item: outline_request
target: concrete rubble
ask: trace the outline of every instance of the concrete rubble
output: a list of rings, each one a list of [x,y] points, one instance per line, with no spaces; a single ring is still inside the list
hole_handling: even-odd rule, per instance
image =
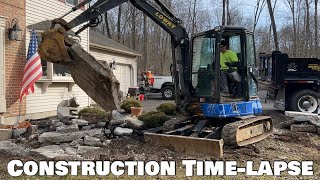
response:
[[[292,118],[293,120],[291,121],[290,130],[296,132],[303,132],[316,133],[320,135],[320,115],[318,115],[314,113],[309,113],[299,112],[287,111],[286,110],[285,115]]]

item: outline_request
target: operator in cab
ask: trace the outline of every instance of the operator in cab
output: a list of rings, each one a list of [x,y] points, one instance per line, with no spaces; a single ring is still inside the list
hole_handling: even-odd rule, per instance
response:
[[[232,64],[236,63],[239,61],[236,53],[230,50],[228,45],[226,41],[224,40],[222,40],[220,46],[220,86],[221,94],[223,95],[227,95],[231,92],[229,92],[228,79],[229,73],[232,73],[229,71],[232,71],[232,68],[237,69],[234,67],[230,68],[231,65],[232,67]]]

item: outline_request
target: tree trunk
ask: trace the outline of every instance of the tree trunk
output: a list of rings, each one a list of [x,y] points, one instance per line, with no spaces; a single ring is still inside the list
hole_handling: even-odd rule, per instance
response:
[[[108,21],[108,16],[106,11],[105,16],[105,26],[107,34],[107,37],[111,39],[112,38],[110,28]]]
[[[319,59],[318,44],[318,17],[317,19],[318,13],[317,9],[318,7],[318,0],[315,0],[315,15],[314,19],[315,25],[315,32],[314,47],[315,57],[318,57]]]
[[[304,1],[306,2],[306,23],[305,21],[306,25],[305,27],[306,29],[306,47],[305,45],[306,51],[305,56],[308,57],[311,55],[312,42],[310,42],[311,35],[310,30],[310,5],[308,0]]]
[[[144,59],[143,63],[144,61],[143,70],[146,71],[147,69],[148,53],[148,38],[147,23],[147,17],[145,13],[143,16],[143,35],[144,33],[143,40],[143,61]]]
[[[271,22],[273,33],[275,48],[276,51],[279,51],[279,47],[278,38],[276,25],[274,17],[274,13],[272,9],[271,0],[267,0],[267,3],[270,17],[271,21]]]
[[[136,32],[136,12],[135,7],[132,6],[131,11],[132,11],[131,18],[131,25],[132,23],[131,32],[131,48],[134,50],[136,50],[136,35],[137,37]]]
[[[121,38],[121,19],[122,9],[122,5],[119,5],[118,11],[118,15],[117,28],[117,41],[120,42]]]
[[[222,18],[222,25],[223,27],[226,23],[226,19],[225,15],[226,11],[225,13],[226,7],[226,0],[221,0],[223,1],[223,5]]]

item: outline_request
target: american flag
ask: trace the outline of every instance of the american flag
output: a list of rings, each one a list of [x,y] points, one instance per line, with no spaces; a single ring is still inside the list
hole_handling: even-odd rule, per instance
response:
[[[38,46],[36,34],[34,30],[34,28],[31,33],[31,35],[28,52],[27,57],[27,61],[24,70],[24,74],[22,84],[21,86],[20,101],[21,102],[24,95],[28,95],[30,92],[34,93],[34,86],[35,82],[41,78],[43,72],[42,71],[41,59],[37,51]]]

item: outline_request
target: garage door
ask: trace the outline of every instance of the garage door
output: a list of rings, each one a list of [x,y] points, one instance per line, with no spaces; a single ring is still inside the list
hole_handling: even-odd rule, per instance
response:
[[[132,70],[130,66],[129,65],[117,64],[116,69],[115,68],[114,73],[116,77],[119,80],[120,84],[120,90],[126,95],[128,91],[128,88],[131,87],[132,77]]]

